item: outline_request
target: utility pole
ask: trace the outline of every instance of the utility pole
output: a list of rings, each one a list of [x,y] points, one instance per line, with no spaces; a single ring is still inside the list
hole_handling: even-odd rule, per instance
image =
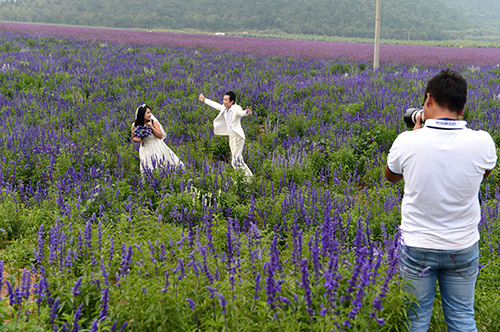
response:
[[[376,5],[376,12],[375,33],[374,52],[373,69],[376,70],[379,68],[380,38],[380,31],[381,13],[380,15],[381,9],[381,0],[377,0]]]

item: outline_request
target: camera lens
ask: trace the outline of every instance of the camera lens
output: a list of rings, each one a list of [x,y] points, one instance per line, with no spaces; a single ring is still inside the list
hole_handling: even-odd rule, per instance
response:
[[[404,120],[408,128],[413,128],[415,125],[417,121],[419,113],[420,115],[421,113],[421,118],[422,124],[423,124],[425,120],[424,118],[423,109],[421,108],[411,108],[407,110],[406,111],[404,115]]]

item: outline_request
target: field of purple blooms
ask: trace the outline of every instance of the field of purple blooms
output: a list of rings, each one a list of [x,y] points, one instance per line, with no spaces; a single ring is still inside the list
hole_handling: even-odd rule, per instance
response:
[[[175,44],[172,40],[148,39],[146,32],[123,32],[122,36],[109,29],[98,38],[86,29],[67,28],[71,35],[50,31],[13,32],[0,23],[0,320],[1,330],[116,331],[405,331],[405,307],[410,300],[402,290],[398,273],[398,226],[403,184],[392,185],[384,180],[382,172],[389,147],[399,132],[406,130],[402,117],[404,110],[420,104],[425,82],[442,68],[435,63],[453,63],[469,82],[469,99],[464,117],[472,128],[487,130],[500,144],[500,66],[489,58],[443,55],[443,61],[430,62],[438,56],[423,52],[412,60],[405,55],[413,52],[392,53],[374,73],[368,59],[351,43],[351,56],[336,54],[333,60],[311,55],[305,43],[266,54],[273,41],[256,40],[257,50],[240,48],[235,53],[214,46],[220,39],[210,38],[210,44]],[[499,172],[496,168],[482,186],[481,267],[476,294],[476,311],[479,331],[495,331],[500,310]],[[235,91],[240,105],[251,105],[255,113],[242,121],[247,137],[243,158],[256,176],[249,182],[230,166],[227,137],[213,136],[212,122],[217,113],[196,100],[200,92],[217,101],[230,89]],[[129,138],[136,106],[146,102],[167,132],[166,142],[185,164],[185,170],[166,168],[140,176],[137,147]],[[444,322],[437,303],[430,331],[444,331]]]
[[[314,59],[339,59],[352,62],[365,62],[373,60],[373,43],[332,42],[305,40],[290,40],[274,38],[262,38],[235,36],[220,36],[204,34],[173,33],[158,31],[124,30],[88,27],[88,28],[65,26],[22,23],[12,23],[0,22],[0,30],[9,32],[30,33],[42,36],[63,37],[95,42],[107,42],[124,44],[148,45],[233,52],[270,56],[295,57]],[[440,65],[500,65],[500,48],[485,48],[399,45],[381,44],[380,49],[380,63],[400,63],[431,66]]]

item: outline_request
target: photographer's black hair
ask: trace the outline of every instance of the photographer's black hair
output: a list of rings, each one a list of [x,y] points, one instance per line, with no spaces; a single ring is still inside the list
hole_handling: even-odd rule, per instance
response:
[[[135,127],[144,125],[144,118],[146,111],[148,108],[151,109],[148,105],[144,104],[143,104],[138,107],[136,114]]]
[[[231,101],[235,102],[236,95],[235,94],[233,91],[229,91],[224,94],[229,96],[229,101]]]
[[[428,93],[431,95],[439,106],[446,108],[459,114],[464,108],[467,98],[467,84],[465,79],[457,72],[449,69],[445,69],[430,79],[426,86],[424,103]]]

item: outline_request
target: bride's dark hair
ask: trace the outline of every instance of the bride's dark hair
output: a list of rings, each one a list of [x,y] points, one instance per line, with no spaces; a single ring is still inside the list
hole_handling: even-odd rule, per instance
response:
[[[144,118],[146,111],[148,108],[151,109],[148,105],[144,104],[142,104],[137,108],[136,112],[135,127],[144,125]]]

